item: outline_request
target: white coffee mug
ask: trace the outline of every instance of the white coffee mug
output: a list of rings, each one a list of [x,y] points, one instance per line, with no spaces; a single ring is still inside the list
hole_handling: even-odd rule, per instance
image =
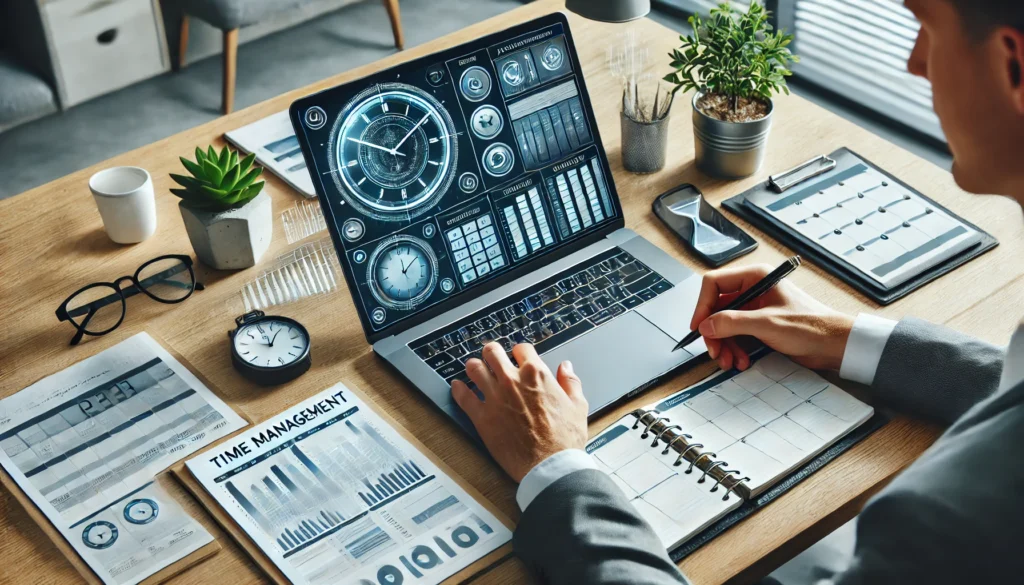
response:
[[[98,172],[90,178],[89,185],[95,200],[108,236],[116,243],[127,244],[141,242],[150,236],[155,232],[157,223],[153,183],[149,174],[146,170],[136,167],[115,167]]]

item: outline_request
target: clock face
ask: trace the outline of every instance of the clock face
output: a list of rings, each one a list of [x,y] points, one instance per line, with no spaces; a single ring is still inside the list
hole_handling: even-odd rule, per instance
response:
[[[429,296],[437,282],[437,259],[431,247],[420,239],[406,235],[396,235],[385,239],[373,252],[368,263],[367,281],[372,294],[381,304],[394,309],[407,310],[414,308]]]
[[[154,500],[147,498],[141,498],[130,501],[125,507],[123,513],[125,519],[134,524],[146,524],[155,520],[159,514],[159,506]]]
[[[457,138],[454,125],[446,109],[435,99],[423,90],[404,84],[390,83],[377,85],[359,94],[346,106],[340,119],[340,126],[334,137],[337,168],[344,198],[358,210],[377,219],[398,220],[415,217],[431,208],[450,186],[457,161]]]
[[[298,361],[306,352],[309,346],[309,339],[303,331],[290,322],[270,319],[264,319],[258,322],[241,326],[234,335],[233,342],[236,351],[241,358],[251,365],[266,368],[282,367]]]
[[[82,538],[85,545],[94,549],[104,549],[108,548],[114,544],[118,537],[118,528],[110,522],[105,520],[100,520],[87,525],[83,531]]]

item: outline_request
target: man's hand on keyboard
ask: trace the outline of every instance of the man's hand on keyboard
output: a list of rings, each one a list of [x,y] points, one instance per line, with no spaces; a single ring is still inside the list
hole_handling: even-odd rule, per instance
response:
[[[562,362],[555,376],[530,344],[518,344],[511,351],[519,367],[514,364],[500,345],[492,342],[483,347],[482,359],[470,359],[466,365],[467,374],[483,395],[483,401],[463,381],[455,380],[452,384],[452,396],[470,418],[488,450],[514,481],[519,482],[533,467],[550,456],[566,449],[583,449],[588,438],[587,423],[588,404],[583,394],[581,382],[574,373],[570,361]]]

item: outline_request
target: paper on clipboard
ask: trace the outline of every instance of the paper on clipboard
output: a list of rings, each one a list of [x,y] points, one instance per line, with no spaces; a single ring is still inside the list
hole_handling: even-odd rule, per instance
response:
[[[38,382],[0,402],[0,464],[104,583],[133,585],[211,542],[213,538],[152,480],[155,475],[179,459],[246,425],[246,421],[215,396],[202,382],[146,333],[141,333]]]
[[[187,469],[291,583],[304,585],[381,583],[438,584],[510,541],[510,530],[345,386],[340,383],[186,462]]]

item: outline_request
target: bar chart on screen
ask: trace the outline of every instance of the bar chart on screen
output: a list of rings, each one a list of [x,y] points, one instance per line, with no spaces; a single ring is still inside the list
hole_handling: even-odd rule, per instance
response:
[[[344,583],[363,573],[376,577],[379,571],[405,575],[405,582],[430,582],[440,575],[440,565],[462,566],[504,542],[508,531],[452,481],[353,396],[328,391],[256,427],[247,438],[220,450],[214,457],[198,457],[187,464],[196,477],[294,583]]]

